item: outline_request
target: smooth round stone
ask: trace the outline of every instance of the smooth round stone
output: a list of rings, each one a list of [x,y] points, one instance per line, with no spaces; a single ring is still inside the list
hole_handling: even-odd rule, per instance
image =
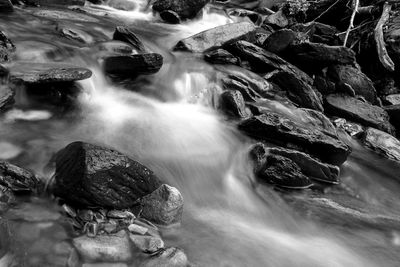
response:
[[[16,109],[15,109],[8,111],[5,115],[5,120],[9,122],[20,120],[27,121],[37,121],[50,119],[52,117],[52,113],[48,111],[42,110],[29,110],[25,111]]]
[[[0,140],[0,159],[5,160],[11,159],[16,157],[22,153],[22,149],[20,148],[19,147],[7,142],[1,142]]]
[[[18,62],[10,66],[10,74],[12,79],[21,81],[28,84],[54,83],[59,82],[71,82],[86,79],[91,77],[92,73],[89,69],[62,63],[45,63],[23,62]]]

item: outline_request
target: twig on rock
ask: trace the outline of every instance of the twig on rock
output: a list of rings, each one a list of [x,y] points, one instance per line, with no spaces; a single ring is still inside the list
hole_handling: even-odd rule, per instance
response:
[[[314,22],[320,18],[325,14],[339,2],[341,0],[337,0],[323,12],[312,21],[313,22]]]
[[[346,47],[347,42],[351,29],[354,28],[354,22],[355,16],[358,10],[359,6],[359,0],[353,0],[353,11],[350,20],[349,26],[346,32],[346,33],[343,46]]]
[[[387,2],[385,2],[382,13],[381,17],[378,22],[374,31],[374,37],[378,54],[379,59],[383,66],[388,70],[393,72],[395,70],[395,66],[392,60],[388,54],[384,40],[383,31],[383,27],[385,23],[386,23],[390,16],[391,6],[392,5]]]

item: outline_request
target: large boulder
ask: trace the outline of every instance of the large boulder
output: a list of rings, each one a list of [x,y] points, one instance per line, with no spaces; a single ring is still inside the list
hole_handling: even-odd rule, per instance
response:
[[[56,170],[55,175],[54,194],[73,204],[83,206],[93,206],[111,208],[129,208],[136,204],[139,199],[155,191],[161,184],[160,180],[155,176],[151,170],[138,162],[114,150],[82,142],[75,142],[70,144],[56,154],[55,158]]]
[[[247,22],[241,22],[239,23],[233,23],[220,26],[204,31],[192,36],[182,40],[178,42],[174,48],[174,50],[182,51],[186,51],[198,53],[202,53],[208,50],[216,49],[228,43],[234,42],[238,40],[245,39],[252,32],[257,28],[253,23]]]
[[[313,127],[307,128],[296,122],[279,114],[272,112],[264,114],[247,119],[239,124],[239,129],[248,135],[258,140],[265,141],[292,148],[308,153],[320,159],[325,162],[335,165],[340,165],[345,162],[351,151],[350,147],[338,139],[330,135],[328,135]]]
[[[394,127],[390,124],[389,120],[389,116],[387,112],[382,108],[377,106],[371,105],[370,103],[360,100],[356,98],[344,95],[329,95],[326,99],[326,110],[331,114],[337,116],[342,117],[351,121],[357,122],[367,126],[378,128],[391,134],[394,134]]]
[[[164,225],[169,225],[177,223],[180,223],[182,217],[183,207],[183,198],[180,192],[175,188],[165,184],[160,186],[160,187],[150,194],[144,197],[140,200],[141,206],[141,216],[157,224]]]
[[[133,78],[140,74],[153,74],[159,71],[163,64],[163,58],[161,54],[155,53],[146,53],[142,54],[138,54],[127,56],[111,56],[104,59],[104,69],[107,74],[130,78]]]
[[[377,129],[373,128],[367,128],[365,131],[362,139],[364,144],[368,147],[385,157],[393,160],[400,161],[400,141],[391,135]]]
[[[181,19],[190,19],[195,17],[209,1],[210,0],[156,0],[153,4],[153,10],[158,12],[171,11],[175,12],[179,17]]]
[[[17,62],[11,66],[10,71],[10,78],[15,81],[19,81],[29,85],[37,84],[56,83],[69,83],[80,80],[86,79],[91,77],[92,73],[89,69],[62,63],[45,63],[23,62]]]
[[[349,85],[353,89],[355,94],[364,97],[368,101],[374,104],[377,103],[377,93],[373,83],[363,72],[356,68],[350,65],[335,65],[328,68],[327,75],[331,81],[335,82],[337,85],[341,86],[345,84]]]
[[[0,63],[6,62],[10,61],[12,56],[16,49],[15,45],[13,43],[4,33],[5,32],[0,31]]]

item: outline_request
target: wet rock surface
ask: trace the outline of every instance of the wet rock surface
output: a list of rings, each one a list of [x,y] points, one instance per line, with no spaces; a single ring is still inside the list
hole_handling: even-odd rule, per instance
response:
[[[163,58],[160,54],[154,53],[148,53],[144,54],[139,54],[127,56],[115,56],[107,57],[104,62],[104,69],[107,74],[109,74],[124,77],[134,77],[140,74],[153,74],[159,71],[163,64]]]
[[[40,181],[33,173],[17,166],[9,163],[5,161],[0,161],[0,184],[10,189],[16,193],[33,193],[40,189],[41,185]]]
[[[189,19],[194,18],[209,1],[210,0],[156,0],[153,4],[153,10],[159,12],[168,11],[172,11],[176,13],[179,17],[181,19]]]
[[[10,61],[12,57],[16,50],[16,48],[12,41],[6,36],[4,32],[0,31],[0,63],[2,63]]]
[[[367,128],[364,134],[362,139],[365,144],[370,148],[383,156],[393,160],[400,161],[400,141],[391,135],[377,129],[371,128]]]
[[[56,165],[55,184],[54,193],[70,202],[80,205],[105,207],[114,208],[125,208],[130,207],[136,204],[138,199],[156,190],[161,184],[160,180],[155,176],[151,170],[141,164],[114,150],[82,142],[75,142],[70,144],[56,154],[55,161]]]

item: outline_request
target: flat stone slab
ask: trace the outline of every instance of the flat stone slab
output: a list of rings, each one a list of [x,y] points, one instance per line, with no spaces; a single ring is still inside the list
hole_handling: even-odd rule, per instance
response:
[[[29,84],[53,83],[62,82],[72,82],[89,78],[91,77],[92,73],[89,69],[84,68],[66,64],[62,63],[44,63],[22,62],[17,62],[10,67],[10,75],[12,80],[17,80]]]

